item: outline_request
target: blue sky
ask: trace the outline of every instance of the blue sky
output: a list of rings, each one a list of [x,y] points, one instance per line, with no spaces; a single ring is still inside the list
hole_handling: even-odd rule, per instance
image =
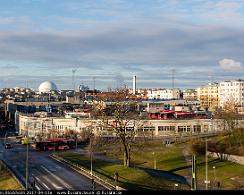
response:
[[[137,74],[138,82],[138,87],[171,87],[171,70],[175,68],[175,87],[184,88],[194,88],[212,81],[243,78],[244,72],[243,64],[244,26],[244,0],[143,0],[0,0],[0,88],[6,87],[25,86],[36,88],[43,80],[53,80],[60,89],[71,88],[72,84],[72,69],[77,69],[75,76],[76,84],[84,83],[92,88],[93,80],[95,76],[97,88],[104,90],[110,87],[114,88],[125,84],[132,88],[132,76]]]

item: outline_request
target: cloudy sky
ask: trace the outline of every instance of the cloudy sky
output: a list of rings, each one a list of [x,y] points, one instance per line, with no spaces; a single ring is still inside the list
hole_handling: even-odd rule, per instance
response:
[[[92,88],[94,79],[96,88],[105,90],[126,85],[132,88],[132,76],[137,75],[138,87],[148,87],[152,88],[163,87],[167,88],[172,86],[172,70],[174,70],[175,87],[183,88],[193,88],[212,81],[243,78],[244,72],[244,0],[101,0],[0,0],[0,88],[17,86],[37,88],[41,81],[50,80],[55,82],[59,89],[72,88],[72,70],[76,70],[75,77],[75,84],[83,83]]]

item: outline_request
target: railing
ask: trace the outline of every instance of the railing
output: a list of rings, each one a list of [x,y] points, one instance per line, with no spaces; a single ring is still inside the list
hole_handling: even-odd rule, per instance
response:
[[[68,160],[63,159],[63,158],[58,156],[54,154],[49,155],[56,160],[63,162],[67,164],[77,170],[82,174],[89,178],[90,179],[94,179],[94,181],[95,181],[109,190],[127,190],[119,186],[113,184],[109,182],[107,178],[105,178],[105,177],[93,172],[91,176],[91,172],[89,171],[85,168]]]

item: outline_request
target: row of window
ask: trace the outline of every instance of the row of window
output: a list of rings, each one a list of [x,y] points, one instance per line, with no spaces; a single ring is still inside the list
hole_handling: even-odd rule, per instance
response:
[[[176,126],[158,126],[158,131],[174,131],[176,130]],[[191,126],[178,126],[178,132],[190,132],[191,130]],[[137,131],[155,131],[155,127],[150,127],[144,126],[146,127],[141,127],[137,128]],[[193,131],[196,132],[200,132],[201,130],[201,125],[193,125]],[[55,126],[55,129],[59,130],[63,130],[64,128],[64,127],[63,125],[59,125]],[[126,127],[126,131],[133,131],[134,129],[134,127]],[[111,131],[114,129],[110,128],[103,128],[103,131]],[[87,127],[80,127],[79,130],[86,130],[89,128]],[[34,128],[38,128],[36,124],[34,124]],[[206,128],[209,126],[205,125],[204,128]],[[100,129],[102,128],[98,127],[96,127]],[[67,127],[66,126],[65,129],[67,129]],[[43,128],[45,128],[44,126]]]
[[[233,83],[229,83],[231,84],[219,84],[222,86],[239,86],[239,85],[240,84],[240,86],[243,86],[244,86],[244,83]]]
[[[158,131],[175,131],[176,127],[174,126],[158,126]],[[191,126],[178,126],[178,132],[187,132],[191,131]],[[200,132],[201,130],[201,125],[194,125],[193,127],[193,131],[196,132]]]

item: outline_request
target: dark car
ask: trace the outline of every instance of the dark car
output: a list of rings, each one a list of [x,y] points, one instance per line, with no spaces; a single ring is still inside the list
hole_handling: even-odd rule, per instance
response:
[[[11,144],[10,143],[6,143],[5,146],[6,149],[10,149],[11,148]]]

